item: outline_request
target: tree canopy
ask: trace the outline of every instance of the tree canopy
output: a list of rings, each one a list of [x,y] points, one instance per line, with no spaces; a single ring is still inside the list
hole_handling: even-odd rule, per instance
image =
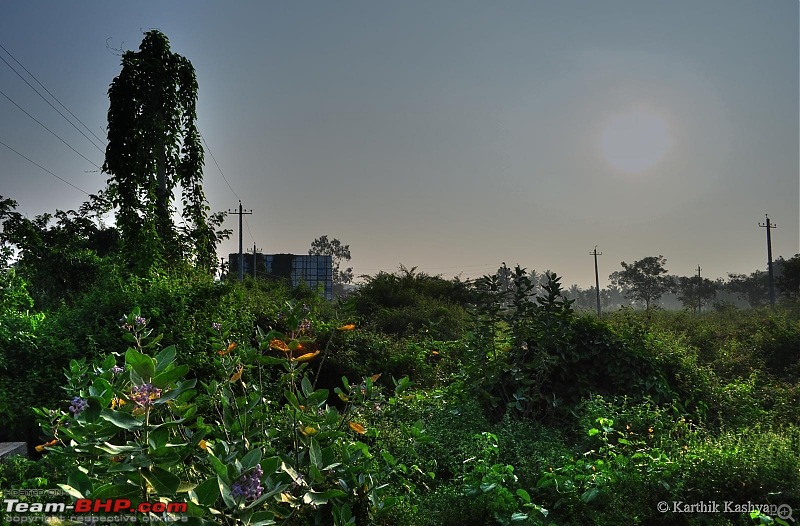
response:
[[[673,285],[667,274],[665,266],[666,260],[662,255],[646,257],[631,264],[621,262],[623,270],[612,273],[609,277],[610,281],[615,285],[621,286],[627,290],[627,297],[636,301],[644,302],[646,309],[650,309],[651,305],[659,300],[663,294],[671,290]]]

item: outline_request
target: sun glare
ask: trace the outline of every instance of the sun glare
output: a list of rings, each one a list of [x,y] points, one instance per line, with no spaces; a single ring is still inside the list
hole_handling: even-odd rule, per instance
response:
[[[602,133],[602,149],[603,155],[607,162],[615,168],[627,174],[636,174],[644,172],[656,165],[669,150],[672,144],[672,139],[667,125],[664,119],[656,113],[644,110],[636,110],[624,114],[618,115],[609,120]]]

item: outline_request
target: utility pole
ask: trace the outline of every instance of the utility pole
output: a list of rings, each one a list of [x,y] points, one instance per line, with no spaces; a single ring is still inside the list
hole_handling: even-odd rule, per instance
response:
[[[254,241],[253,250],[253,278],[256,279],[257,277],[257,250],[255,242]]]
[[[767,238],[768,264],[769,290],[770,303],[773,307],[776,301],[774,283],[774,277],[772,256],[771,243],[771,237],[770,230],[777,227],[777,225],[771,223],[769,217],[765,213],[766,219],[766,223],[759,223],[759,226],[766,228]]]
[[[599,287],[599,280],[598,265],[597,256],[603,254],[597,252],[597,245],[595,245],[593,252],[589,254],[594,256],[594,261],[596,284],[596,304],[597,316],[600,317],[601,315],[600,290]]]
[[[701,312],[701,288],[702,284],[701,277],[701,268],[698,263],[697,272],[697,290],[696,292],[698,297],[697,300],[698,312],[699,316]]]
[[[243,215],[249,215],[253,213],[252,209],[249,211],[243,211],[241,200],[239,200],[238,212],[230,209],[228,211],[229,214],[235,214],[239,215],[239,277],[240,281],[243,281],[244,272],[243,259]]]

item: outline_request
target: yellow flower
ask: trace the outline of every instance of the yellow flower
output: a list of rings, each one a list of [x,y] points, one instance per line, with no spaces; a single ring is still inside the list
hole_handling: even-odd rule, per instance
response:
[[[319,431],[315,428],[312,426],[306,426],[300,429],[301,433],[305,436],[312,436],[316,435]]]
[[[208,445],[207,441],[203,439],[198,443],[198,447],[203,450],[207,450],[208,446]]]
[[[286,343],[279,339],[274,339],[270,341],[270,348],[277,350],[279,350],[285,352],[289,352],[290,349]]]
[[[236,371],[230,378],[230,382],[234,382],[238,381],[241,377],[243,372],[243,365],[241,364],[240,363]]]
[[[344,331],[351,331],[355,329],[356,328],[355,324],[347,324],[337,328],[339,329],[337,330]]]
[[[349,425],[350,429],[359,434],[364,434],[366,433],[366,429],[362,425],[355,422],[350,421],[348,425]]]
[[[112,399],[111,403],[111,407],[112,409],[116,409],[121,407],[126,404],[125,400],[124,400],[120,398],[116,397]]]
[[[649,433],[653,433],[654,431],[652,427],[649,427],[648,430]]]
[[[292,361],[297,362],[305,362],[309,361],[318,355],[321,352],[318,350],[312,353],[307,353],[300,356],[296,358],[292,358]]]
[[[233,342],[228,345],[226,349],[219,350],[217,353],[221,356],[226,355],[233,351],[237,346],[238,345],[234,342]]]

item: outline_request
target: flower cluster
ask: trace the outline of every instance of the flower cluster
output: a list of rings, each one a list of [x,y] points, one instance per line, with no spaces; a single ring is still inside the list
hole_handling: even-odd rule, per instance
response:
[[[311,331],[312,325],[312,324],[310,320],[306,318],[306,319],[301,320],[303,321],[299,324],[298,330],[301,332],[309,333]]]
[[[246,500],[254,500],[260,497],[263,491],[263,488],[260,483],[263,471],[260,465],[257,465],[253,470],[248,473],[241,476],[237,482],[232,485],[231,490],[231,494],[234,498],[238,498],[242,497]]]
[[[115,366],[111,368],[111,372],[115,375],[124,372],[124,368],[121,367],[116,365]]]
[[[221,330],[222,326],[222,324],[217,322],[213,322],[211,326],[213,327],[211,328],[217,331]]]
[[[133,324],[128,323],[127,319],[124,315],[119,321],[122,329],[129,331],[139,328],[144,327],[148,320],[140,316],[136,316]]]
[[[161,397],[161,389],[154,387],[151,383],[147,383],[140,386],[133,387],[130,399],[142,407],[146,407],[152,405],[153,401]]]
[[[88,405],[88,401],[77,396],[73,398],[73,399],[69,408],[70,412],[71,412],[76,416],[85,410]]]

